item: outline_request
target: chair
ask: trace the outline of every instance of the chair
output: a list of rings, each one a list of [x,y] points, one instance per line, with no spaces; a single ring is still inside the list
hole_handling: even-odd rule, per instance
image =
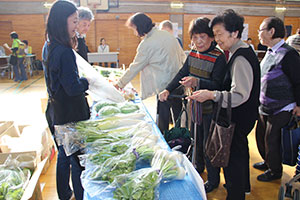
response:
[[[12,75],[13,74],[12,71],[12,67],[9,63],[8,60],[10,59],[4,58],[6,59],[1,59],[0,64],[0,77],[4,77],[5,76],[5,72],[7,72],[8,78],[13,78]]]
[[[5,55],[5,50],[3,46],[0,46],[0,56],[5,56],[6,54]]]

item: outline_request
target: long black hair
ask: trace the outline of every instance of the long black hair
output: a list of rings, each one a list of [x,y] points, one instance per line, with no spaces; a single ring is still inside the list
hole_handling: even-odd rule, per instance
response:
[[[47,25],[46,30],[46,34],[49,38],[50,42],[55,41],[65,46],[73,48],[76,44],[76,37],[72,38],[70,38],[68,31],[68,26],[67,21],[68,17],[75,13],[77,9],[75,4],[69,1],[65,0],[59,0],[54,3],[50,10],[48,17]]]

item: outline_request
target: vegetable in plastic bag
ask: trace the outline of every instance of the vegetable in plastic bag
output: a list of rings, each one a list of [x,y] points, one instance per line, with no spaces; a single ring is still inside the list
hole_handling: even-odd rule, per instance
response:
[[[112,184],[113,185],[117,187],[115,191],[114,192],[114,199],[125,200],[151,200],[158,199],[158,193],[157,189],[160,181],[160,177],[158,171],[151,168],[145,168],[130,173],[118,176],[117,176]]]

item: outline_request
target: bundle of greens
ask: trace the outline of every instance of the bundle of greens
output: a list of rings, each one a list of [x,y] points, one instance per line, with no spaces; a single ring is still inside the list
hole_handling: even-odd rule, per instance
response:
[[[161,149],[156,151],[151,163],[151,166],[155,169],[160,170],[162,174],[162,178],[166,180],[171,180],[175,179],[180,180],[184,179],[186,172],[182,165],[183,158],[181,153],[176,151],[170,152],[166,150]]]
[[[112,185],[116,187],[113,198],[115,199],[124,200],[153,200],[158,198],[157,188],[160,181],[160,178],[158,174],[158,171],[151,168],[145,168],[130,173],[128,174],[121,175],[116,177]]]
[[[117,175],[126,174],[135,170],[136,156],[131,152],[129,151],[121,155],[109,158],[101,165],[95,168],[94,171],[90,174],[90,178],[93,180],[100,180],[107,181],[111,183]]]
[[[90,151],[98,152],[97,153],[89,154],[87,157],[87,161],[88,161],[94,164],[99,165],[109,158],[125,153],[130,147],[130,141],[128,140],[122,140],[120,141],[103,145],[95,146],[94,148],[90,147],[89,148]]]
[[[25,183],[30,179],[31,174],[30,170],[25,168],[22,170],[19,168],[12,169],[4,167],[0,167],[0,200],[17,200],[21,199],[23,194],[24,190]]]

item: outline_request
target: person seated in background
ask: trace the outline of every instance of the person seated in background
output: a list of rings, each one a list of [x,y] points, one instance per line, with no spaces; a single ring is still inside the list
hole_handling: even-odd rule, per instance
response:
[[[88,57],[87,54],[89,51],[85,40],[86,34],[88,31],[90,27],[90,23],[93,21],[94,17],[93,13],[92,12],[89,8],[85,7],[79,7],[78,9],[78,13],[79,19],[77,31],[77,39],[78,43],[77,48],[77,53],[87,61],[88,61]]]
[[[254,45],[252,43],[252,39],[250,38],[247,39],[247,44],[255,51]]]
[[[298,28],[296,32],[296,34],[289,36],[287,40],[286,39],[286,43],[294,48],[298,51],[299,54],[300,52],[300,28]]]
[[[160,31],[161,30],[163,30],[167,31],[173,35],[174,35],[173,26],[171,21],[169,20],[165,20],[161,22],[159,26]],[[181,39],[178,37],[175,38],[178,40],[178,41],[181,47],[183,48],[183,45]]]
[[[100,45],[98,47],[98,53],[104,53],[109,52],[109,46],[110,45],[106,44],[106,42],[105,38],[101,38],[100,41]],[[108,67],[108,63],[106,61],[104,64],[105,67]],[[100,66],[102,66],[102,63],[99,63]]]
[[[28,45],[28,41],[26,40],[21,41],[25,44],[25,46],[24,50],[25,54],[32,54],[32,47]]]

